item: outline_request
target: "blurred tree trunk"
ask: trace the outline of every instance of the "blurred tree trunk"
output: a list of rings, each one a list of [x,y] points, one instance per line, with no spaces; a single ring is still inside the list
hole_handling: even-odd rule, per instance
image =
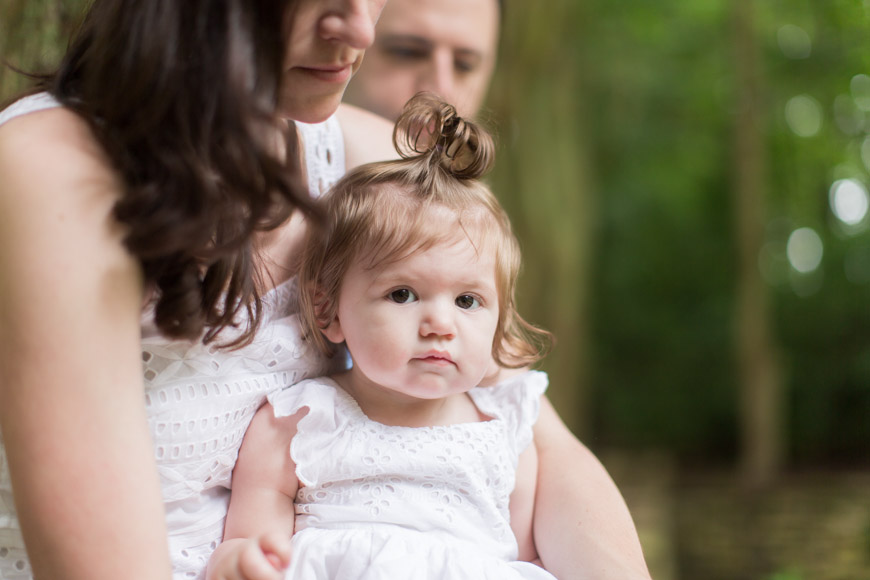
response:
[[[735,234],[738,253],[735,329],[735,348],[739,380],[741,451],[741,475],[745,484],[753,489],[772,483],[783,462],[782,389],[781,372],[770,322],[768,289],[759,272],[758,261],[764,234],[767,163],[764,146],[761,75],[758,69],[760,55],[757,47],[752,0],[737,0],[734,4],[734,49],[737,105],[735,122],[734,181]]]
[[[542,366],[551,375],[548,395],[564,421],[581,439],[589,434],[589,315],[589,289],[588,278],[595,239],[596,207],[590,184],[589,159],[582,123],[583,99],[578,58],[581,19],[577,2],[570,0],[549,0],[545,6],[530,2],[508,2],[505,17],[499,71],[490,94],[490,105],[501,122],[499,130],[500,149],[493,178],[494,190],[509,212],[523,247],[524,267],[519,290],[519,307],[524,317],[555,333],[557,346]]]

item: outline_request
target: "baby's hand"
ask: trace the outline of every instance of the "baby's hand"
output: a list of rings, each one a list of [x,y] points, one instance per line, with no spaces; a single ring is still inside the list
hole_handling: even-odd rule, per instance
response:
[[[208,580],[282,580],[284,576],[284,571],[290,562],[291,546],[290,537],[283,533],[272,532],[256,538],[243,539],[239,538],[225,542],[217,550],[223,552],[218,560],[212,559],[212,563],[209,567]]]

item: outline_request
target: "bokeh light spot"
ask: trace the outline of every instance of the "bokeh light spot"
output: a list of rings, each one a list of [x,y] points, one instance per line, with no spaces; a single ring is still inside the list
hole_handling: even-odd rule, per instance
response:
[[[850,88],[856,104],[862,111],[870,111],[870,76],[863,74],[853,76],[850,82]]]
[[[852,179],[844,179],[833,182],[829,192],[829,200],[830,206],[835,216],[844,223],[851,226],[859,223],[864,220],[870,207],[870,201],[867,190],[859,181]]]
[[[787,256],[790,264],[797,272],[804,273],[808,273],[817,269],[821,262],[823,255],[823,246],[820,236],[811,228],[805,227],[794,230],[789,237],[787,244]]]
[[[797,135],[803,137],[811,137],[817,134],[821,128],[822,124],[822,110],[817,100],[806,94],[793,97],[787,103],[785,109],[785,119],[790,129]]]
[[[809,34],[801,27],[791,24],[786,24],[779,28],[777,35],[777,40],[781,51],[787,58],[794,59],[804,59],[810,56],[812,47],[812,43]]]

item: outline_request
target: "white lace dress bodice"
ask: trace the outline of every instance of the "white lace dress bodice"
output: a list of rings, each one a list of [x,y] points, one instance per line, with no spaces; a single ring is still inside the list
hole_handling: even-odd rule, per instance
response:
[[[296,498],[296,518],[292,560],[285,580],[494,580],[529,579],[554,580],[552,575],[531,563],[517,561],[517,542],[510,527],[509,500],[514,487],[518,456],[531,442],[541,397],[547,386],[546,374],[532,370],[493,387],[472,389],[469,394],[480,412],[491,420],[446,426],[416,428],[389,426],[368,419],[355,401],[329,378],[307,380],[268,396],[276,416],[287,416],[308,407],[288,450],[295,462],[300,488]]]
[[[165,506],[175,580],[202,579],[210,554],[221,540],[228,505],[231,475],[246,428],[268,394],[303,379],[328,372],[329,366],[308,343],[303,342],[297,316],[293,313],[296,306],[295,283],[291,280],[265,296],[266,315],[261,329],[252,343],[237,351],[226,351],[197,342],[170,342],[155,333],[142,338],[145,390],[145,400]]]
[[[264,296],[264,319],[254,342],[238,350],[222,350],[196,342],[166,340],[155,331],[148,312],[143,314],[142,343],[144,398],[164,500],[175,580],[203,579],[207,559],[220,541],[229,498],[230,478],[244,433],[257,408],[265,401],[267,394],[310,376],[317,376],[334,369],[302,341],[296,315],[295,280],[287,281]],[[311,194],[317,196],[333,184],[345,172],[344,149],[339,122],[334,118],[320,125],[296,124],[303,137]],[[0,439],[0,580],[33,580],[16,516],[5,450]],[[21,115],[61,105],[44,92],[21,100],[0,113],[0,124]]]

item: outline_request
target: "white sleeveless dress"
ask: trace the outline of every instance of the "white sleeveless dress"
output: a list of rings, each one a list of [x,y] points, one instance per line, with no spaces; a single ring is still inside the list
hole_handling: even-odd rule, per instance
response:
[[[264,296],[264,321],[255,341],[240,350],[224,351],[199,343],[167,340],[158,334],[147,311],[142,317],[142,346],[144,397],[164,499],[175,580],[201,580],[210,554],[221,540],[228,502],[231,474],[245,430],[268,394],[307,377],[318,376],[335,369],[301,341],[296,312],[295,280],[289,280]],[[317,125],[296,124],[303,137],[311,194],[320,195],[345,173],[343,137],[336,118]],[[0,580],[33,580],[16,517],[5,449],[0,439]],[[61,105],[52,97],[45,92],[22,99],[0,113],[0,125],[19,116]]]
[[[307,406],[309,413],[298,422],[298,431],[286,452],[292,454],[301,486],[296,497],[296,518],[292,560],[284,580],[556,580],[550,573],[528,562],[517,562],[517,542],[510,526],[509,499],[514,488],[518,456],[532,441],[532,431],[548,381],[545,372],[529,371],[494,386],[474,388],[468,393],[479,411],[491,420],[436,427],[414,428],[384,425],[367,418],[354,399],[329,378],[309,379],[268,396],[276,416],[288,416]]]

